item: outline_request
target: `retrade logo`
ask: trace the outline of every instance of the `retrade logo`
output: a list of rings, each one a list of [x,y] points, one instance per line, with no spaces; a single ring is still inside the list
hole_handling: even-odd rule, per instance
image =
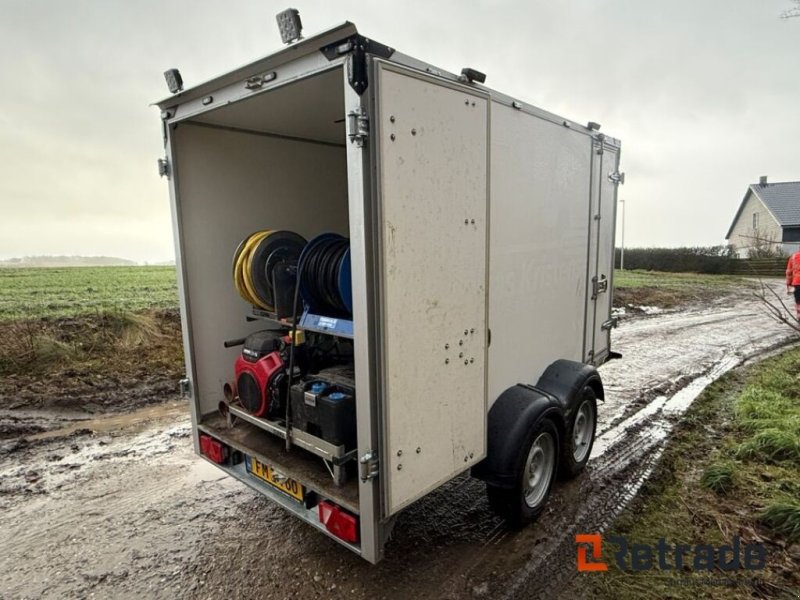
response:
[[[575,541],[577,545],[577,567],[578,571],[608,571],[608,565],[602,561],[602,536],[599,534],[576,534]],[[587,557],[587,543],[591,549],[591,555],[594,561],[590,563]]]
[[[705,544],[690,545],[686,544],[668,544],[662,537],[655,545],[631,543],[623,536],[612,536],[607,539],[614,547],[612,553],[616,566],[622,571],[642,571],[657,568],[663,571],[682,570],[686,567],[690,567],[692,571],[712,571],[757,570],[764,569],[766,564],[766,550],[763,544],[742,544],[739,536],[735,536],[730,543],[717,547]],[[608,571],[609,565],[603,560],[602,535],[597,534],[576,534],[575,539],[577,547],[577,570],[582,572],[587,571]]]

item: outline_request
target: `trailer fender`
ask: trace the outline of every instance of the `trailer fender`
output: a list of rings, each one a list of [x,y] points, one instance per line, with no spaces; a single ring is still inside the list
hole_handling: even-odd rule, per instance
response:
[[[514,487],[521,457],[520,451],[529,432],[540,419],[551,418],[561,436],[564,431],[563,407],[557,398],[534,386],[523,384],[518,384],[502,392],[488,413],[487,444],[487,456],[472,468],[471,475],[496,487],[509,488]]]
[[[594,366],[574,361],[563,359],[559,359],[551,364],[539,378],[536,387],[557,398],[563,407],[565,419],[569,422],[569,418],[578,405],[581,390],[588,385],[594,390],[597,400],[604,401],[604,388],[599,374]]]
[[[537,382],[537,387],[557,398],[562,407],[565,425],[565,430],[561,437],[561,445],[559,459],[559,476],[563,479],[572,479],[583,471],[589,460],[596,432],[597,420],[597,400],[604,400],[604,391],[601,379],[596,369],[592,366],[570,360],[557,360],[548,367]]]

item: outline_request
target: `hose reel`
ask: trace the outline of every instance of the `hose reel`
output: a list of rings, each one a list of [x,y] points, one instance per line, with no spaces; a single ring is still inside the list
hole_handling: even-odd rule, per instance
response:
[[[305,305],[311,313],[332,316],[352,316],[352,294],[350,248],[349,239],[334,233],[326,233],[313,238],[306,246],[300,258],[299,269],[299,290]]]
[[[271,312],[275,312],[278,299],[275,282],[284,275],[283,270],[292,265],[296,265],[307,241],[297,233],[281,230],[261,230],[253,233],[241,242],[234,253],[232,270],[235,287],[240,296],[255,307]]]

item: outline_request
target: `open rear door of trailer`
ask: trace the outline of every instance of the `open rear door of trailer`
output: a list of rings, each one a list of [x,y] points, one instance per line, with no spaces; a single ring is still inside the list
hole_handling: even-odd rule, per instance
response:
[[[373,62],[374,104],[371,127],[375,140],[380,257],[379,262],[381,395],[383,428],[382,469],[384,517],[393,514],[483,458],[486,441],[488,162],[488,97],[484,92],[378,60]]]

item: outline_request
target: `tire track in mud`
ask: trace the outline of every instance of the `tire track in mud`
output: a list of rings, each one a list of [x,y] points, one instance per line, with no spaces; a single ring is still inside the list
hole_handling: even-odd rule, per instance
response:
[[[762,358],[796,342],[789,330],[765,319],[761,312],[745,311],[727,311],[723,318],[698,316],[689,320],[688,326],[670,330],[666,338],[675,338],[699,326],[704,338],[697,343],[711,356],[719,356],[712,363],[689,364],[692,376],[682,374],[672,381],[650,381],[639,391],[648,401],[638,410],[621,414],[598,435],[589,465],[584,475],[556,490],[550,501],[559,501],[561,495],[572,498],[572,507],[567,504],[552,523],[543,523],[541,528],[558,534],[542,539],[538,523],[528,530],[513,534],[513,543],[496,549],[496,554],[515,557],[510,560],[487,560],[471,573],[464,591],[465,595],[480,596],[486,593],[508,599],[556,597],[580,575],[575,568],[576,555],[574,534],[606,531],[634,497],[653,471],[664,450],[670,431],[682,414],[708,385],[732,369],[755,358]],[[718,343],[718,333],[711,325],[724,327],[723,335],[728,337],[727,343]],[[638,323],[638,330],[650,332],[654,323]],[[491,576],[501,571],[494,562],[502,562],[506,577]],[[625,392],[624,384],[615,389],[615,393]],[[549,514],[544,514],[543,521],[553,517]],[[669,395],[657,393],[669,389]]]
[[[311,579],[318,572],[329,574],[335,588],[324,588],[323,597],[378,598],[463,598],[496,596],[512,598],[554,597],[575,575],[574,533],[606,529],[635,495],[655,467],[672,423],[702,389],[725,371],[787,339],[788,333],[754,309],[752,301],[730,308],[696,310],[687,314],[667,315],[629,322],[630,327],[621,327],[616,345],[627,358],[603,367],[602,375],[609,385],[600,440],[585,475],[557,485],[539,522],[522,531],[510,531],[489,511],[482,482],[460,477],[416,502],[399,517],[383,563],[370,567],[355,557],[317,552],[309,563],[295,570],[298,580]],[[242,593],[241,582],[220,579],[212,570],[210,577],[227,596]],[[274,554],[255,561],[254,568],[281,570],[281,555]],[[630,414],[626,414],[631,403],[644,396],[645,402]],[[319,593],[319,587],[300,585],[299,589]],[[327,541],[318,543],[326,551],[334,544]]]

